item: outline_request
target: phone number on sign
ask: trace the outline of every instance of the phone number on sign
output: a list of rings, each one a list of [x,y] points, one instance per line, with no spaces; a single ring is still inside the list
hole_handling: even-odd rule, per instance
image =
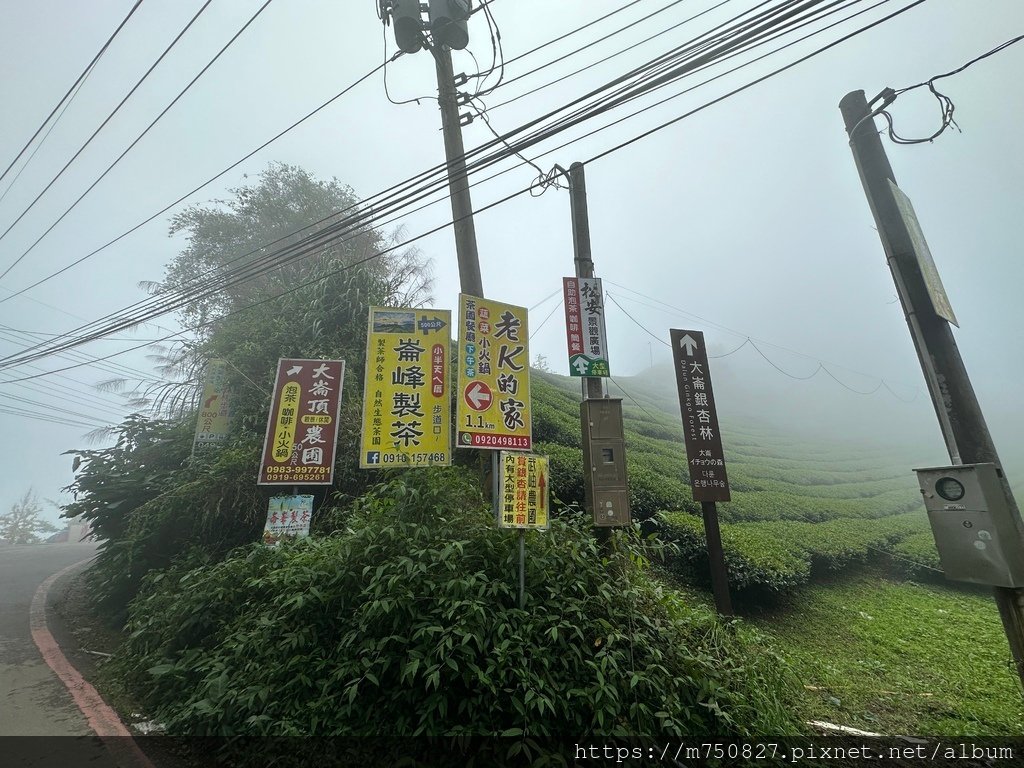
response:
[[[473,433],[469,433],[472,439],[471,442],[471,447],[492,447],[509,448],[527,450],[531,449],[531,438],[524,436],[496,435]]]
[[[380,461],[385,464],[392,463],[440,464],[446,464],[449,460],[447,454],[440,452],[436,453],[421,453],[403,454],[383,453],[380,457]]]

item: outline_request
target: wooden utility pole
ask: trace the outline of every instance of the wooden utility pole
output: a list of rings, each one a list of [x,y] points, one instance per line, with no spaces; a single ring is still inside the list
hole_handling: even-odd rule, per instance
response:
[[[450,49],[443,45],[436,45],[430,49],[435,59],[441,117],[447,165],[461,292],[478,297],[484,297],[473,217],[473,209],[466,169],[464,146]]]
[[[578,162],[571,164],[568,172],[574,255],[575,273],[577,277],[591,278],[595,277],[592,257],[584,164]],[[584,399],[598,399],[604,397],[603,382],[600,377],[584,377],[582,384],[582,395]]]
[[[840,107],[856,164],[870,206],[951,460],[953,464],[994,463],[999,471],[1000,482],[1018,532],[1022,530],[1020,514],[947,319],[938,314],[916,256],[914,239],[897,201],[896,181],[863,91],[854,91],[843,97]],[[1019,676],[1024,684],[1024,588],[994,587],[994,594]]]

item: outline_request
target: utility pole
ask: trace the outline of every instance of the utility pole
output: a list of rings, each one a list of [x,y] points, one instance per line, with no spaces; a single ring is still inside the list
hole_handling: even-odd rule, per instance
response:
[[[379,0],[379,16],[384,23],[392,22],[397,46],[408,55],[427,47],[435,59],[439,107],[441,115],[461,292],[473,296],[484,297],[473,218],[473,209],[467,175],[457,93],[450,49],[465,49],[469,41],[467,21],[472,12],[470,0],[429,0],[429,4],[421,4],[420,0]],[[429,23],[423,20],[423,11],[428,11]]]
[[[473,217],[473,209],[466,170],[465,153],[450,49],[446,45],[436,44],[430,49],[435,59],[442,126],[446,156],[461,292],[475,296],[484,297]]]
[[[602,376],[583,376],[581,386],[581,441],[583,446],[585,503],[592,514],[598,542],[606,553],[612,542],[610,528],[631,525],[621,399],[606,398]],[[575,161],[568,172],[574,255],[575,277],[580,278],[594,278],[584,164]]]
[[[574,255],[575,273],[577,277],[591,278],[595,277],[592,257],[584,164],[575,161],[570,167],[568,171]],[[582,383],[582,395],[584,399],[598,399],[604,397],[603,382],[600,377],[584,377]]]
[[[936,312],[929,289],[915,255],[915,243],[898,204],[894,188],[896,181],[863,91],[847,93],[839,104],[856,164],[875,221],[949,454],[952,464],[992,463],[996,465],[1002,488],[1020,540],[1019,545],[1024,547],[1020,514],[947,319]],[[994,587],[994,594],[1019,677],[1024,684],[1024,588]]]

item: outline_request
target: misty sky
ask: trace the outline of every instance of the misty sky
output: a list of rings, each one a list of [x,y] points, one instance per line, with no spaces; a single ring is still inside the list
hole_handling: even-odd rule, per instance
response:
[[[824,363],[844,385],[872,395],[855,395],[822,371],[809,380],[789,379],[750,346],[711,363],[730,396],[717,398],[724,422],[756,412],[787,429],[911,446],[921,460],[944,462],[943,447],[900,308],[846,140],[838,103],[848,91],[910,86],[953,69],[1024,31],[1024,5],[1016,0],[927,0],[915,8],[808,61],[590,164],[587,177],[595,265],[615,303],[608,306],[612,374],[628,388],[630,377],[669,361],[668,328],[704,329],[714,356],[738,348],[749,335],[776,367],[801,378]],[[170,212],[73,269],[15,298],[4,299],[119,235],[229,165],[369,71],[396,50],[369,1],[275,0],[196,84],[36,248],[0,280],[0,350],[5,355],[146,298],[139,281],[157,281],[184,241],[167,237]],[[1019,152],[1024,41],[937,84],[955,102],[957,124],[931,144],[886,147],[899,183],[912,200],[962,328],[954,331],[1012,482],[1024,476],[1020,382],[1024,222],[1024,153]],[[496,131],[514,129],[755,5],[754,0],[641,0],[601,23],[512,62],[519,55],[624,5],[610,0],[493,0],[507,66],[504,83],[483,100]],[[222,198],[275,161],[298,165],[323,178],[335,177],[364,198],[444,161],[432,58],[424,51],[387,66],[387,85],[390,103],[380,73],[189,200],[202,203]],[[0,510],[5,511],[29,487],[54,500],[72,477],[67,448],[88,447],[84,434],[129,412],[117,395],[95,390],[97,382],[153,370],[146,349],[113,358],[101,370],[89,365],[21,382],[11,381],[80,362],[55,357],[0,372]],[[0,172],[8,164],[130,9],[130,0],[53,0],[43,3],[0,0]],[[539,197],[524,195],[479,214],[476,221],[485,293],[498,300],[533,307],[531,355],[543,354],[555,371],[567,372],[563,316],[553,295],[573,268],[568,193],[552,188]],[[213,0],[198,21],[76,162],[0,243],[0,272],[10,266],[139,134],[259,8],[258,0]],[[198,0],[144,0],[25,169],[22,160],[0,184],[0,233],[18,217],[202,5]],[[627,115],[805,34],[789,36],[575,128],[528,151],[542,169],[585,161],[905,6],[910,0],[891,1],[874,8],[864,1],[812,30],[862,9],[864,14],[627,120]],[[448,229],[416,243],[433,264],[435,306],[455,309],[459,289],[453,239]],[[890,109],[901,135],[924,137],[940,126],[940,107],[925,87],[903,94]],[[538,172],[514,159],[499,167],[513,169],[472,189],[476,209],[526,187]],[[99,357],[181,329],[171,315],[77,352]],[[491,67],[492,47],[483,13],[470,20],[471,52],[455,52],[455,71],[471,74]],[[451,219],[445,196],[436,204],[391,224],[411,238]],[[700,17],[602,64],[510,103],[503,103],[705,11]],[[654,17],[549,67],[528,72],[660,9]],[[468,149],[493,137],[479,118],[464,130]],[[57,425],[8,412],[13,409],[77,422]],[[607,124],[611,127],[559,149],[564,143]]]

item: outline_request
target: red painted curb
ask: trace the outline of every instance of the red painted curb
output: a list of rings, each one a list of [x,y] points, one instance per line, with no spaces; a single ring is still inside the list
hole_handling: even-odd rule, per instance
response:
[[[99,738],[122,737],[128,739],[117,752],[123,753],[123,747],[127,747],[134,764],[140,768],[156,768],[143,752],[117,714],[102,698],[96,690],[66,658],[48,627],[46,619],[46,606],[50,589],[58,579],[92,559],[88,558],[65,568],[47,578],[36,591],[31,602],[29,619],[32,638],[46,663],[66,687],[91,728]]]

